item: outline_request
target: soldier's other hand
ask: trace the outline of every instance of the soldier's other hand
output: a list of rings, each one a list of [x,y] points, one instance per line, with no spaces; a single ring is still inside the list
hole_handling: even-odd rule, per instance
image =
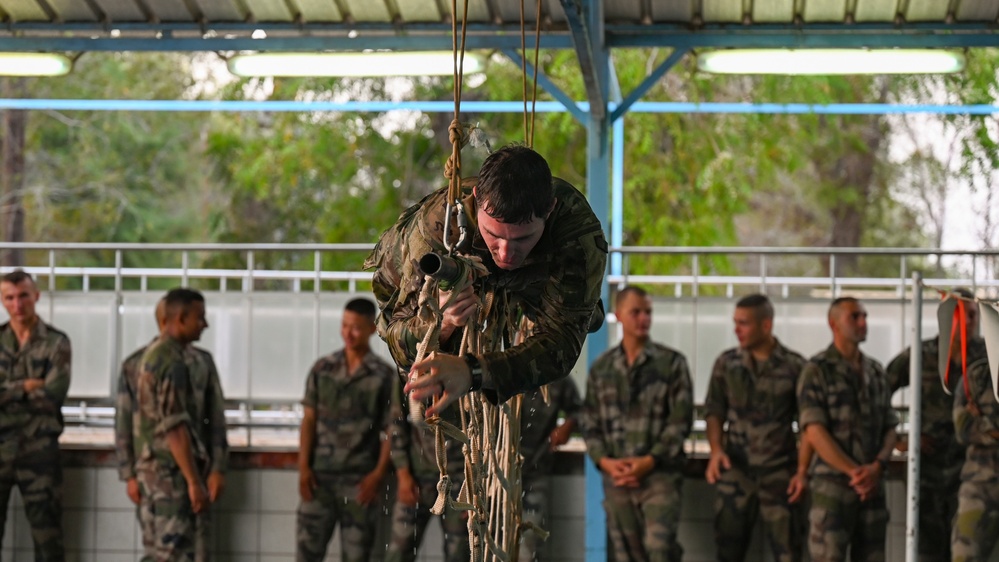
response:
[[[599,468],[605,473],[613,479],[624,478],[629,472],[628,462],[626,460],[603,457],[599,462]]]
[[[626,475],[634,478],[637,482],[641,482],[655,467],[655,459],[650,455],[645,455],[640,457],[633,457],[628,460],[628,469]]]
[[[425,414],[428,418],[439,414],[469,391],[471,384],[471,374],[468,365],[463,358],[457,356],[444,354],[436,354],[435,356],[415,364],[411,367],[409,380],[403,390],[416,400],[421,401],[437,396],[436,402],[427,409]]]
[[[299,473],[299,493],[302,500],[308,502],[313,500],[314,495],[314,491],[317,485],[312,469],[301,469]]]
[[[188,483],[188,493],[192,508],[193,513],[202,513],[208,506],[208,495],[204,485],[199,481],[197,481]]]
[[[225,477],[221,472],[213,471],[209,475],[207,481],[207,485],[210,503],[214,503],[217,501],[225,487]]]
[[[705,478],[709,484],[715,484],[721,476],[722,471],[731,469],[731,461],[727,454],[721,451],[711,453],[705,474]]]
[[[127,495],[132,502],[136,504],[139,504],[141,498],[140,491],[140,487],[137,479],[133,477],[128,479],[126,483],[126,491]]]
[[[411,507],[417,505],[419,497],[419,488],[414,478],[407,472],[397,471],[397,500],[404,505]]]
[[[794,504],[798,502],[802,499],[807,488],[807,475],[799,473],[795,473],[791,478],[787,489],[788,501],[789,504]]]
[[[571,435],[571,424],[564,424],[564,423],[551,431],[549,438],[549,446],[550,450],[554,451],[561,445],[565,444],[569,439]]]
[[[30,392],[44,387],[45,381],[42,379],[33,379],[26,379],[24,382],[24,392]]]
[[[468,286],[455,295],[449,306],[447,302],[451,299],[452,293],[448,291],[439,291],[439,305],[442,310],[441,340],[448,340],[456,328],[463,327],[476,310],[478,302],[472,286]]]
[[[850,479],[849,484],[861,498],[862,501],[871,496],[880,481],[880,468],[876,462],[871,464],[861,465],[855,468],[849,473]]]
[[[356,498],[357,502],[362,505],[368,505],[375,499],[381,487],[383,476],[375,470],[365,476],[358,485],[358,492]]]

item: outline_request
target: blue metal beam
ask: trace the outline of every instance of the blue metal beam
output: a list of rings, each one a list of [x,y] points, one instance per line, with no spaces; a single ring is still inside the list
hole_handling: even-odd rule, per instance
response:
[[[0,51],[22,52],[27,51],[107,52],[134,51],[166,51],[187,52],[210,51],[258,51],[285,52],[390,50],[409,51],[452,50],[452,40],[449,33],[437,35],[428,34],[359,36],[354,38],[343,36],[301,36],[254,39],[247,37],[228,38],[215,36],[204,38],[192,37],[172,38],[48,37],[0,37]],[[468,35],[466,42],[466,50],[491,50],[520,47],[519,37],[511,35]],[[571,39],[566,35],[548,34],[541,37],[541,47],[545,49],[563,49],[571,47]]]
[[[538,84],[564,106],[580,124],[586,124],[586,112],[581,109],[574,100],[566,94],[544,74],[539,71],[537,75],[537,80]],[[528,75],[533,75],[534,71],[534,64],[524,61],[520,53],[512,49],[503,49],[502,52],[516,64]]]
[[[334,102],[278,101],[164,100],[120,100],[56,99],[0,99],[0,109],[78,111],[238,112],[259,111],[284,112],[307,112],[326,111],[372,113],[400,110],[421,111],[431,113],[453,111],[453,101],[356,101]],[[961,105],[842,103],[823,105],[817,104],[637,102],[630,109],[629,113],[780,114],[881,115],[900,114],[999,115],[999,105]],[[466,101],[461,103],[464,111],[479,113],[514,113],[523,111],[523,101]],[[536,111],[546,113],[568,111],[562,103],[554,101],[537,102]],[[589,103],[580,101],[575,104],[588,117]]]
[[[591,112],[596,118],[597,123],[603,122],[602,117],[606,110],[607,100],[607,61],[604,34],[603,2],[596,0],[559,0],[566,15],[573,43],[578,59],[591,108]]]
[[[633,104],[637,102],[643,96],[674,66],[685,56],[689,49],[684,48],[679,48],[674,50],[665,60],[644,79],[642,83],[631,92],[613,111],[610,119],[611,123],[615,122],[625,114]]]

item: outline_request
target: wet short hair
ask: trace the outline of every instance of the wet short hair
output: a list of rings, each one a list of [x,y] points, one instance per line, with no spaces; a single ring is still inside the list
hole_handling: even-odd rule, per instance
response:
[[[165,318],[169,319],[178,315],[186,314],[194,303],[198,302],[205,303],[204,297],[199,291],[188,288],[173,288],[163,298],[165,305]]]
[[[30,273],[27,272],[22,269],[18,268],[0,277],[0,282],[4,282],[14,284],[16,285],[25,281],[29,281],[34,285],[34,280]]]
[[[363,316],[374,322],[377,314],[377,309],[375,305],[371,300],[364,298],[354,298],[346,303],[344,310],[352,312]]]
[[[477,202],[481,209],[490,216],[505,223],[520,224],[529,222],[536,217],[544,219],[554,203],[554,191],[552,173],[546,160],[538,153],[527,146],[515,144],[503,147],[489,155],[480,168],[475,189]]]
[[[621,304],[629,294],[633,294],[641,298],[646,298],[649,296],[646,290],[638,286],[632,285],[627,285],[618,291],[615,297],[615,308],[621,306]]]
[[[767,319],[773,319],[774,315],[774,309],[770,300],[766,295],[760,294],[751,294],[738,300],[736,304],[736,308],[743,308],[752,310],[756,319],[760,321]]]

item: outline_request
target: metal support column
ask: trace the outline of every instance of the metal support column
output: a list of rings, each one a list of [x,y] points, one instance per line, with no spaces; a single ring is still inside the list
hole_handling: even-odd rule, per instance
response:
[[[913,311],[913,323],[910,353],[909,416],[907,476],[907,504],[905,562],[918,562],[919,557],[918,546],[919,541],[920,483],[922,398],[922,355],[921,351],[922,329],[922,274],[917,271],[912,274],[913,297],[912,301]],[[941,540],[947,540],[947,537],[936,537]]]

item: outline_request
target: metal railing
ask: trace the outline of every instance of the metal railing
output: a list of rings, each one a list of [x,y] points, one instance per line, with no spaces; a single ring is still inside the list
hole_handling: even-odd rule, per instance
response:
[[[183,285],[195,281],[213,288],[212,301],[232,300],[218,315],[240,314],[239,321],[217,329],[237,330],[216,341],[215,353],[226,365],[236,408],[229,414],[235,423],[294,426],[298,420],[292,404],[297,397],[272,395],[257,352],[269,340],[265,329],[279,311],[299,327],[279,334],[297,340],[294,360],[281,363],[297,375],[282,374],[284,390],[303,380],[307,367],[327,346],[321,334],[330,335],[335,344],[339,309],[329,297],[367,290],[372,273],[355,270],[323,270],[324,254],[358,254],[358,265],[372,244],[182,244],[0,243],[0,251],[21,250],[29,256],[28,270],[48,297],[39,312],[59,321],[58,306],[78,305],[74,298],[98,293],[112,305],[105,312],[103,300],[96,307],[106,319],[107,340],[88,352],[104,356],[87,375],[103,381],[93,390],[74,394],[66,418],[99,425],[110,419],[100,408],[109,407],[119,362],[136,342],[146,343],[152,329],[151,304],[157,296],[151,280],[172,279]],[[882,336],[885,356],[906,346],[907,304],[912,301],[912,260],[952,260],[963,272],[953,277],[925,277],[924,284],[937,287],[967,286],[992,299],[999,289],[995,270],[999,250],[944,250],[913,248],[854,248],[622,247],[611,249],[609,284],[616,287],[630,282],[658,288],[657,307],[669,310],[661,326],[663,339],[688,353],[696,377],[717,353],[730,335],[727,320],[733,300],[739,293],[757,291],[768,293],[784,310],[785,317],[804,305],[825,305],[831,297],[855,291],[884,305],[882,321],[892,326],[890,336]],[[845,258],[892,260],[897,275],[865,275],[862,269],[850,274],[837,273]],[[299,269],[263,269],[257,256],[276,253],[303,255]],[[164,266],[126,267],[128,253],[163,252]],[[222,254],[238,254],[241,267],[206,267],[201,265]],[[649,259],[674,257],[674,271],[646,271]],[[788,274],[788,270],[824,269],[823,274]],[[726,268],[711,267],[718,258],[728,258]],[[276,404],[272,414],[254,406]],[[292,313],[281,309],[281,302],[294,303]],[[790,258],[799,260],[793,267],[781,262]],[[90,325],[78,331],[101,332]],[[817,338],[828,334],[813,326]],[[137,323],[136,314],[141,314],[145,324]],[[275,294],[277,304],[265,298]]]

